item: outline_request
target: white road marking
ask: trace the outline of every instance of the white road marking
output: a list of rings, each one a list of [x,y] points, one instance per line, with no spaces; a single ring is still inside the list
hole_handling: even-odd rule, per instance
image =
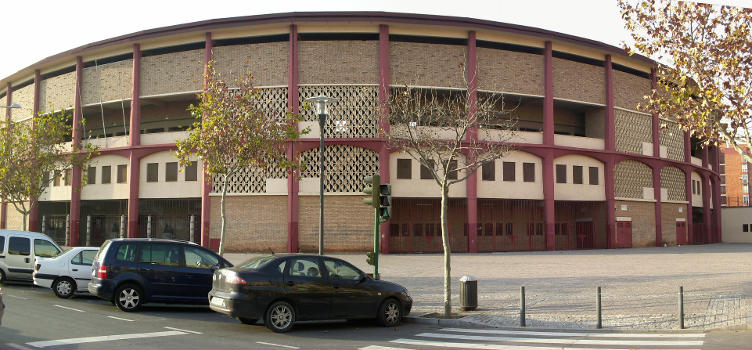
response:
[[[482,344],[458,342],[426,341],[401,338],[400,339],[392,340],[391,342],[410,345],[444,347],[466,349],[497,350],[560,350],[564,349],[569,350],[591,350],[596,349],[591,347],[587,348],[579,348],[564,346],[549,347],[541,346],[524,346],[500,344]],[[604,348],[596,348],[599,350],[625,350],[625,348],[612,349]],[[672,350],[686,350],[677,348]],[[685,349],[687,350],[700,350],[698,349]]]
[[[54,306],[61,308],[70,310],[83,313],[85,311],[69,307],[63,306],[62,305],[54,304]]]
[[[631,346],[702,346],[704,342],[692,340],[644,340],[604,339],[570,339],[548,338],[531,338],[515,337],[493,336],[484,336],[434,333],[420,333],[415,336],[447,339],[485,341],[504,342],[531,343],[555,344],[574,345],[622,345],[627,344]]]
[[[54,346],[87,343],[111,341],[130,339],[147,338],[181,335],[185,335],[189,333],[178,331],[162,331],[164,332],[142,333],[124,334],[101,336],[88,337],[72,338],[55,340],[31,342],[25,344],[38,348]]]
[[[13,295],[9,294],[5,294],[5,296],[24,300],[29,300],[29,298]]]
[[[106,317],[111,318],[113,319],[125,321],[129,322],[133,322],[135,320],[128,319],[112,316],[108,316]]]
[[[31,349],[25,346],[13,343],[6,343],[6,345],[15,349],[20,350],[31,350]]]
[[[164,328],[172,330],[177,331],[188,333],[197,334],[203,334],[200,332],[194,331],[177,328],[171,327],[164,327]]]
[[[370,345],[368,346],[359,348],[358,350],[412,350],[414,349],[403,348],[389,347],[374,345]]]
[[[272,343],[264,342],[257,341],[256,343],[264,345],[266,345],[280,347],[294,349],[299,349],[299,347],[292,346],[286,345],[276,344]]]
[[[443,328],[442,331],[457,332],[484,334],[515,335],[544,336],[576,337],[611,338],[704,338],[706,334],[702,333],[623,333],[579,332],[558,332],[536,331],[505,330],[489,329],[473,329],[451,328]]]

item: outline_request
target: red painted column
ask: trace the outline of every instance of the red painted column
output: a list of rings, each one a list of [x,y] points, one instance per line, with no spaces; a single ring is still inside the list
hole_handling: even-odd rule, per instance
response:
[[[554,133],[555,127],[553,101],[553,77],[552,54],[552,43],[549,41],[545,42],[544,55],[544,83],[543,126],[543,144],[550,146],[554,145]]]
[[[606,151],[615,151],[615,123],[614,104],[613,81],[613,76],[611,55],[606,55],[604,63],[605,69],[606,95],[606,104],[605,143]]]
[[[70,231],[69,244],[72,246],[79,246],[79,241],[81,206],[81,188],[82,170],[80,166],[75,166],[72,172],[72,184],[69,220],[70,218]],[[72,144],[74,150],[79,150],[81,146],[82,131],[81,124],[82,118],[81,95],[83,79],[82,80],[83,68],[83,61],[81,55],[76,58],[76,76],[74,98],[74,109],[72,125]]]
[[[40,91],[41,75],[39,70],[36,70],[34,77],[34,89],[33,108],[32,115],[34,119],[39,113],[40,101]],[[30,199],[30,204],[31,210],[28,219],[28,230],[35,232],[38,230],[38,221],[39,211],[37,199]],[[34,122],[32,118],[32,127],[34,127]]]
[[[0,229],[5,229],[7,225],[7,202],[3,199],[0,205]],[[6,91],[6,105],[12,105],[12,84],[8,81]],[[10,107],[5,109],[6,115],[6,123],[9,123],[11,119],[11,111]]]
[[[379,26],[379,85],[378,98],[382,114],[379,119],[379,126],[380,130],[389,131],[389,121],[387,117],[389,110],[388,101],[389,97],[390,75],[389,42],[389,27],[383,24]],[[385,141],[382,133],[380,137],[382,140],[382,145],[379,152],[379,171],[382,181],[386,183],[390,183],[390,153]],[[390,221],[380,224],[380,253],[389,253],[390,225]]]
[[[688,166],[684,169],[685,171],[685,196],[687,203],[687,220],[686,224],[687,234],[687,240],[688,244],[694,244],[694,237],[693,218],[692,187],[691,178],[692,168]]]
[[[542,159],[542,174],[544,198],[544,219],[546,250],[555,250],[555,201],[554,188],[553,151],[549,148]],[[555,126],[553,94],[553,76],[552,53],[552,42],[546,40],[544,48],[544,92],[543,115],[543,144],[549,147],[554,146],[554,134]]]
[[[722,214],[720,180],[720,176],[718,176],[713,178],[715,179],[713,189],[714,215],[716,219],[716,242],[722,242]],[[720,173],[720,147],[716,146],[714,148],[715,154],[715,158],[714,162],[713,167],[714,172]]]
[[[288,235],[287,239],[288,251],[292,253],[298,252],[299,246],[299,182],[294,174],[288,174],[288,203],[287,207]],[[289,37],[288,65],[288,106],[294,114],[299,112],[298,73],[298,40],[297,25],[291,23]],[[295,144],[291,142],[288,146],[288,157],[293,158],[297,157],[295,150]]]
[[[129,174],[128,178],[129,186],[128,213],[127,234],[129,238],[138,237],[139,201],[140,167],[140,155],[133,151],[130,151],[129,158]],[[131,147],[140,145],[140,69],[141,53],[140,44],[133,44],[133,50],[132,91],[129,136],[129,142]]]
[[[0,204],[0,229],[6,229],[7,223],[7,203],[3,200]]]
[[[615,189],[614,176],[614,167],[615,163],[613,158],[609,158],[604,164],[604,173],[606,197],[606,224],[607,244],[608,248],[615,248],[616,221],[615,210],[614,187]]]
[[[654,157],[660,157],[660,121],[658,116],[656,113],[652,113],[652,132],[653,154]],[[657,79],[656,72],[655,68],[651,68],[651,89],[653,90],[657,89]]]
[[[654,192],[655,206],[654,204],[655,226],[655,243],[657,247],[663,246],[662,231],[662,217],[661,200],[662,202],[661,193],[661,182],[660,173],[661,169],[660,165],[657,165],[652,168],[653,177],[652,181]]]
[[[470,176],[466,179],[467,222],[468,224],[468,251],[471,253],[477,253],[478,249],[477,232],[478,221],[477,198],[477,173]],[[468,98],[470,105],[470,109],[468,118],[474,118],[474,115],[477,110],[477,89],[478,85],[477,76],[476,33],[473,31],[468,32],[467,55],[467,66]],[[478,135],[478,131],[477,127],[472,127],[468,132],[467,137],[468,141],[473,142],[477,141]],[[475,162],[474,155],[468,153],[467,158],[467,162]]]
[[[705,243],[711,243],[712,239],[712,227],[711,223],[710,202],[710,191],[709,176],[703,172],[701,173],[702,185],[703,211],[703,222],[705,234]]]
[[[209,195],[211,191],[211,178],[207,173],[205,163],[202,169],[201,198],[201,223],[200,227],[201,237],[201,246],[209,248],[210,244],[210,226],[211,204]],[[213,44],[211,32],[206,32],[205,37],[204,75],[208,75],[208,65],[212,58],[212,52]],[[204,78],[203,85],[205,90],[208,81]]]

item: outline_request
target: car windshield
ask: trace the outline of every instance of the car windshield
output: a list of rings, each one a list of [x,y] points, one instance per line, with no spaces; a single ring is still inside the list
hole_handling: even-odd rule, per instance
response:
[[[258,269],[262,267],[267,263],[275,258],[275,256],[261,256],[259,257],[255,257],[248,260],[236,266],[240,268],[254,269]]]

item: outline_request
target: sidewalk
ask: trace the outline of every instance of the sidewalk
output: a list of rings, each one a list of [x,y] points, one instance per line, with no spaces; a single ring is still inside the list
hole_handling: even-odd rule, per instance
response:
[[[603,328],[616,329],[677,329],[678,287],[684,286],[685,327],[694,330],[747,328],[752,322],[752,244],[712,244],[714,245],[609,250],[459,254],[452,254],[452,306],[459,311],[459,278],[463,275],[472,275],[478,279],[478,310],[467,312],[462,321],[489,326],[519,326],[519,288],[525,285],[528,327],[585,329],[594,327],[596,286],[602,287]],[[441,254],[420,254],[400,255],[380,255],[380,272],[383,279],[399,283],[407,287],[414,299],[413,315],[443,311],[442,274],[443,259]],[[372,272],[374,267],[367,265],[365,253],[353,254],[332,254],[350,262],[367,272]],[[228,253],[225,257],[235,264],[256,254],[239,254]]]

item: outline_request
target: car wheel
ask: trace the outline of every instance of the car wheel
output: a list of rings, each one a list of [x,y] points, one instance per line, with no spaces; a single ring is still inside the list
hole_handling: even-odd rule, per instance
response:
[[[75,281],[67,277],[63,277],[55,280],[52,285],[52,288],[54,292],[58,297],[66,299],[72,297],[75,292],[77,287]]]
[[[143,302],[143,294],[141,288],[135,285],[131,284],[126,284],[117,288],[116,292],[114,296],[116,306],[121,310],[127,312],[133,312],[138,311],[141,309]]]
[[[289,331],[292,327],[295,320],[295,312],[292,306],[288,303],[284,301],[277,301],[270,306],[266,313],[265,322],[266,327],[275,332],[280,333]]]
[[[242,324],[252,325],[256,324],[258,320],[256,319],[249,318],[243,317],[239,317],[237,318]]]
[[[379,308],[378,319],[379,323],[383,326],[388,327],[394,327],[399,325],[401,321],[402,313],[402,307],[400,303],[396,300],[391,298],[384,301]]]
[[[5,275],[3,271],[1,269],[0,272],[0,284],[4,284],[5,280]]]

